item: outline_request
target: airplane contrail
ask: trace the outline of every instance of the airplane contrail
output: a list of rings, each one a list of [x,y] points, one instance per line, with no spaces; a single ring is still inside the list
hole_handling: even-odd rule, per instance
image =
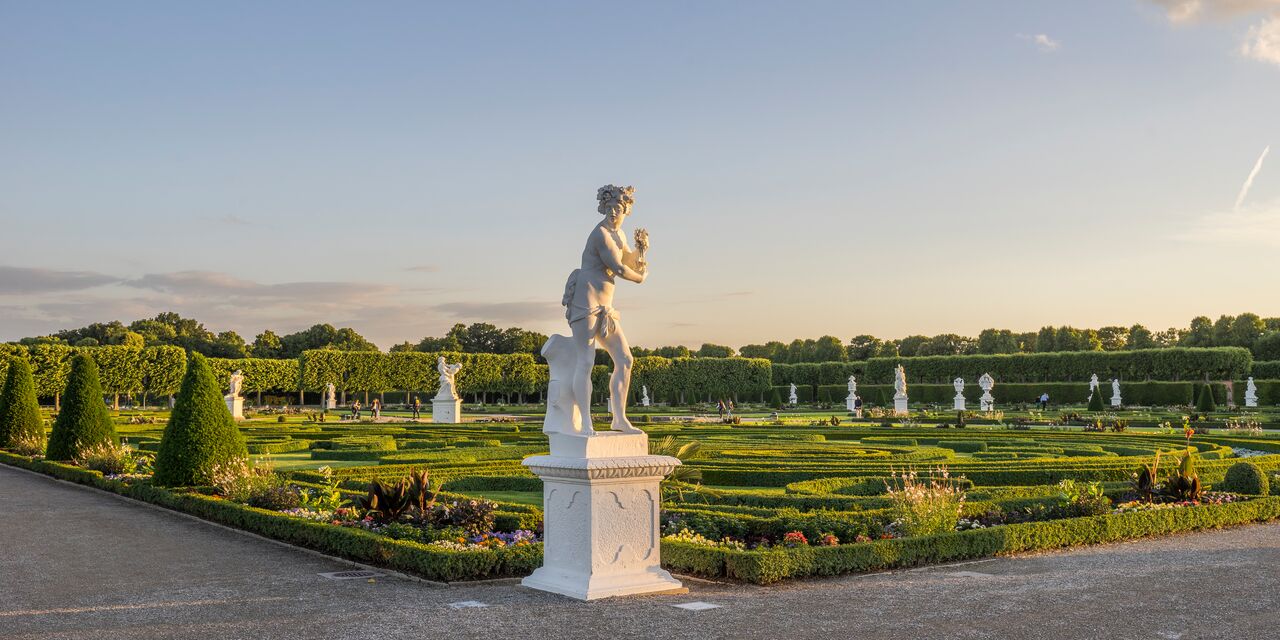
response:
[[[1249,191],[1255,178],[1262,168],[1264,161],[1270,150],[1269,144],[1263,151],[1249,174],[1240,191],[1236,200],[1234,210],[1239,210]]]

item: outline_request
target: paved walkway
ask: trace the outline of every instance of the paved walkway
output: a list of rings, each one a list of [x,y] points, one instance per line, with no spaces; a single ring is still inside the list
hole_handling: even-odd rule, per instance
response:
[[[775,587],[694,583],[690,594],[583,603],[506,584],[445,588],[399,579],[333,581],[316,574],[350,569],[346,565],[79,487],[0,465],[0,638],[108,639],[189,638],[520,638],[524,640],[591,638],[1052,638],[1235,639],[1280,637],[1280,523],[1062,552],[898,572],[794,582]],[[670,605],[699,601],[721,607],[691,612]],[[450,604],[479,601],[488,607],[452,608]]]

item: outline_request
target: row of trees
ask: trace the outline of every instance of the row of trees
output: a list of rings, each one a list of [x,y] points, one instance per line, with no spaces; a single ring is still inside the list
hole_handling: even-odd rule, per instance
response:
[[[1114,352],[1181,347],[1239,347],[1248,349],[1257,360],[1280,360],[1280,318],[1263,318],[1251,312],[1236,316],[1223,315],[1215,322],[1204,316],[1194,318],[1186,329],[1174,327],[1156,333],[1140,324],[1129,326],[1107,326],[1096,329],[1081,329],[1068,326],[1044,327],[1034,332],[1016,332],[1005,329],[985,329],[976,337],[948,334],[932,336],[914,335],[899,339],[883,339],[868,335],[855,336],[846,344],[836,337],[827,335],[816,339],[797,339],[787,343],[777,341],[743,346],[740,351],[742,356],[766,358],[776,363],[796,363],[862,361],[876,358],[1096,351]]]

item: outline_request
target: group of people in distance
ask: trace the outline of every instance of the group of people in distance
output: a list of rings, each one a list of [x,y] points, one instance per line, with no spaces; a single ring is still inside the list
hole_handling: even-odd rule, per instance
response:
[[[422,405],[420,397],[414,396],[408,407],[411,411],[413,420],[419,419],[421,415],[421,409]],[[374,420],[381,418],[382,406],[380,399],[375,398],[370,404],[370,411]],[[362,404],[358,399],[351,403],[352,419],[359,420],[361,417]]]

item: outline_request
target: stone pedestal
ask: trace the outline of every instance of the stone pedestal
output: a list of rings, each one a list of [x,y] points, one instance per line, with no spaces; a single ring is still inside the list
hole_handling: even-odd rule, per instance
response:
[[[1251,396],[1251,395],[1246,394],[1244,399],[1245,407],[1250,408],[1256,408],[1258,405],[1258,399],[1256,395]]]
[[[225,396],[224,398],[229,411],[234,418],[239,420],[244,418],[243,409],[244,398],[237,396]]]
[[[894,399],[894,411],[895,415],[908,415],[908,397],[905,395],[901,395],[895,394]]]
[[[1120,408],[1122,405],[1122,398],[1118,395],[1113,395],[1110,400],[1111,407],[1116,408]]]
[[[544,564],[521,583],[525,586],[584,600],[639,594],[686,592],[681,583],[661,568],[659,511],[661,498],[659,483],[681,462],[673,457],[648,455],[647,435],[613,432],[590,434],[550,433],[551,455],[529,457],[522,463],[544,481]]]
[[[432,400],[432,420],[436,423],[460,423],[462,415],[461,408],[461,399],[457,398],[451,399],[437,397]]]
[[[983,412],[989,412],[994,410],[994,397],[989,394],[991,393],[984,393],[980,398],[980,410]]]
[[[953,400],[953,410],[962,411],[966,410],[966,400],[963,394],[957,394]]]

